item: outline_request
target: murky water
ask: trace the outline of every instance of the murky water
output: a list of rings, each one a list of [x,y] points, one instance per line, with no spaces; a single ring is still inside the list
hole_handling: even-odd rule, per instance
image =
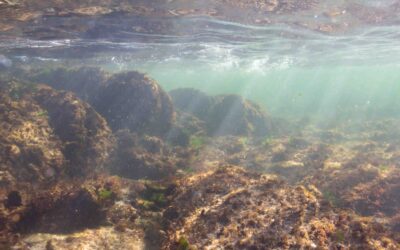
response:
[[[252,1],[217,0],[203,1],[103,1],[97,4],[54,3],[54,7],[42,8],[42,2],[0,1],[0,94],[0,246],[15,249],[76,249],[82,245],[94,249],[285,249],[398,249],[400,241],[400,185],[400,46],[399,1]]]

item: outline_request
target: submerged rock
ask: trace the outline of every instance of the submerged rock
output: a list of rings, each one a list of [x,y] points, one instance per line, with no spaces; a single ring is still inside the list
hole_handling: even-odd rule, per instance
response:
[[[94,168],[100,168],[107,160],[114,146],[114,138],[105,120],[88,104],[79,100],[75,95],[69,92],[57,92],[50,88],[40,88],[34,95],[34,99],[45,109],[48,114],[50,124],[54,130],[55,134],[64,142],[63,152],[70,166],[70,174],[77,175],[88,173]]]
[[[274,176],[262,175],[250,173],[238,168],[228,167],[205,173],[192,176],[178,183],[174,200],[164,213],[164,217],[169,221],[168,240],[162,249],[312,249],[344,248],[355,249],[395,249],[400,246],[391,237],[391,233],[382,225],[367,218],[361,218],[348,211],[335,211],[321,204],[319,190],[309,189],[302,186],[292,187],[286,185]]]
[[[106,246],[118,249],[136,249],[133,244],[144,244],[144,232],[135,221],[139,216],[137,210],[130,204],[124,201],[129,197],[138,196],[137,185],[134,181],[101,175],[95,178],[84,180],[61,181],[54,186],[36,190],[26,190],[17,193],[22,200],[22,205],[9,209],[3,209],[0,203],[0,248],[12,245],[17,249],[33,248],[38,249],[59,249],[79,249],[84,246],[102,249]]]
[[[161,135],[169,131],[174,119],[174,110],[170,98],[155,81],[145,75],[135,71],[114,74],[108,81],[105,87],[101,90],[98,98],[93,104],[97,111],[104,116],[110,125],[114,130],[123,129],[128,129],[134,132],[143,132]]]
[[[54,133],[47,116],[46,110],[30,99],[26,98],[15,100],[11,96],[17,93],[11,92],[7,94],[3,92],[0,95],[0,122],[1,126],[0,133],[0,165],[1,171],[0,176],[0,185],[4,187],[10,186],[20,182],[29,182],[34,183],[51,180],[57,175],[64,170],[66,163],[66,159],[63,153],[63,142]]]
[[[106,162],[114,144],[113,136],[104,119],[87,104],[76,97],[71,93],[58,91],[46,86],[24,84],[12,82],[1,86],[2,92],[0,96],[0,134],[0,162],[1,170],[0,186],[12,186],[18,182],[39,183],[51,181],[63,176],[78,176],[85,175],[100,167]]]
[[[155,135],[163,135],[169,131],[173,122],[175,115],[172,103],[168,94],[159,86],[157,82],[146,75],[135,71],[125,72],[112,75],[98,68],[90,67],[85,67],[78,69],[74,69],[59,68],[52,70],[46,70],[33,73],[28,73],[26,77],[30,80],[46,83],[55,88],[74,92],[78,96],[92,105],[107,121],[111,128],[115,131],[122,129],[128,129],[133,132],[143,132]]]
[[[177,89],[170,92],[174,105],[183,112],[191,114],[197,117],[205,122],[207,133],[212,136],[217,135],[267,135],[271,130],[271,123],[270,119],[262,109],[261,107],[256,104],[237,95],[232,95],[208,96],[200,91],[188,88],[189,89]]]
[[[44,233],[33,234],[20,241],[17,245],[18,249],[53,249],[57,250],[68,249],[74,250],[83,249],[120,249],[141,250],[146,249],[146,243],[144,239],[144,234],[142,230],[127,230],[122,232],[112,227],[99,227],[101,228],[87,229],[82,231],[70,234],[42,234]]]
[[[127,130],[121,130],[116,134],[118,143],[117,144],[117,148],[112,158],[111,169],[110,169],[112,173],[122,176],[135,179],[147,178],[152,179],[160,179],[171,176],[176,173],[177,167],[183,164],[179,162],[183,159],[176,158],[171,151],[166,149],[163,142],[160,138],[147,136],[142,137],[136,134],[131,133]]]

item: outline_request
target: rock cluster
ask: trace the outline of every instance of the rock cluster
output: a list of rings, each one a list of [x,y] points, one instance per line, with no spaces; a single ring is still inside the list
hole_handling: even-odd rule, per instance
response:
[[[0,96],[0,110],[1,136],[0,151],[2,155],[0,160],[1,170],[1,185],[10,187],[22,182],[37,183],[42,183],[51,181],[61,177],[85,175],[100,168],[105,164],[114,145],[114,138],[104,119],[87,104],[71,93],[57,91],[46,86],[36,85],[26,85],[15,82],[10,82],[2,87],[2,92]]]
[[[23,81],[0,75],[0,249],[76,249],[84,248],[105,249],[350,249],[400,249],[399,168],[398,121],[373,122],[339,127],[334,129],[307,127],[302,130],[290,129],[290,134],[272,134],[272,119],[257,105],[236,95],[209,96],[194,89],[180,89],[169,92],[173,99],[152,79],[135,71],[112,74],[96,68],[83,67],[79,69],[53,69],[21,73]],[[31,80],[46,84],[31,84]]]
[[[275,176],[262,175],[249,173],[239,168],[226,167],[214,171],[192,176],[179,183],[172,205],[165,210],[164,216],[169,219],[168,243],[162,249],[304,249],[345,249],[349,247],[353,249],[395,249],[400,246],[390,238],[390,232],[386,231],[383,226],[375,222],[363,219],[347,211],[336,212],[320,203],[319,193],[302,186],[292,187],[287,186]]]
[[[168,132],[174,120],[174,110],[169,96],[155,81],[146,75],[135,71],[125,72],[112,75],[98,68],[88,67],[74,69],[58,68],[51,70],[27,74],[26,79],[48,84],[54,88],[71,91],[94,107],[107,121],[110,127],[115,131],[122,129],[128,129],[133,132],[162,135]]]

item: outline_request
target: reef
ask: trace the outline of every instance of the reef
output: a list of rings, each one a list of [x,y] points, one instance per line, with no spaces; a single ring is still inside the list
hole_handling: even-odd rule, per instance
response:
[[[193,89],[178,89],[167,93],[151,78],[135,71],[112,73],[96,68],[80,68],[32,69],[20,71],[20,80],[3,74],[0,78],[0,249],[11,249],[261,249],[400,249],[399,161],[400,157],[398,120],[390,119],[365,122],[349,121],[345,123],[313,124],[303,120],[293,121],[275,118],[267,114],[256,104],[237,95],[210,96]]]
[[[1,185],[8,187],[20,182],[39,183],[54,180],[61,176],[82,176],[101,168],[105,164],[114,145],[114,138],[105,120],[87,104],[76,97],[71,93],[57,91],[47,86],[8,82],[1,86],[0,104],[1,139],[0,147],[1,157]]]
[[[99,68],[91,67],[69,69],[65,68],[58,68],[46,70],[32,70],[24,73],[24,78],[29,81],[44,83],[56,88],[73,92],[83,100],[87,101],[99,113],[106,119],[110,127],[115,131],[122,129],[128,129],[133,132],[162,135],[169,131],[175,118],[175,114],[172,103],[169,96],[158,84],[158,83],[146,75],[135,71],[126,72],[114,74],[107,73]]]
[[[250,173],[236,167],[224,167],[214,171],[192,176],[179,183],[172,205],[165,210],[164,216],[169,219],[168,242],[163,249],[305,249],[379,249],[395,249],[400,246],[390,238],[391,233],[378,223],[367,219],[360,218],[349,211],[336,212],[320,202],[320,193],[313,188],[309,189],[303,186],[289,187],[275,176]]]
[[[168,177],[173,177],[176,173],[178,169],[185,169],[188,165],[188,161],[187,156],[191,154],[187,150],[180,148],[176,149],[165,145],[162,139],[154,136],[140,136],[125,130],[121,130],[116,134],[118,141],[116,150],[112,157],[112,161],[110,169],[112,173],[118,174],[118,175],[135,179],[148,179],[159,180]]]
[[[2,222],[0,230],[1,234],[0,241],[4,247],[11,244],[17,249],[24,249],[28,247],[36,247],[40,249],[48,249],[50,245],[55,249],[76,249],[85,245],[101,249],[106,246],[115,247],[119,246],[124,248],[138,244],[144,244],[144,232],[135,222],[140,216],[136,209],[128,202],[133,202],[139,194],[142,185],[133,181],[109,176],[100,175],[86,180],[61,181],[50,188],[43,189],[18,191],[21,201],[18,205],[1,209],[0,217]],[[28,237],[21,237],[28,234]],[[96,235],[100,237],[92,237]]]

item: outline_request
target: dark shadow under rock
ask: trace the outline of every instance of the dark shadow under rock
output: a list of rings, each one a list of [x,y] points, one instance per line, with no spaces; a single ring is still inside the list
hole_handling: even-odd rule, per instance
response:
[[[121,130],[116,134],[118,142],[117,145],[118,145],[112,158],[110,170],[113,173],[124,177],[136,179],[146,178],[151,179],[161,179],[173,175],[176,171],[178,166],[183,165],[180,161],[181,159],[176,158],[170,149],[166,148],[163,142],[160,138],[148,136],[141,136],[131,133],[127,130]]]
[[[79,230],[96,227],[105,221],[105,214],[100,205],[88,190],[83,189],[64,193],[57,197],[52,197],[50,193],[45,193],[30,204],[28,209],[16,226],[16,231],[26,233],[34,231],[34,232],[51,233],[68,233]]]

